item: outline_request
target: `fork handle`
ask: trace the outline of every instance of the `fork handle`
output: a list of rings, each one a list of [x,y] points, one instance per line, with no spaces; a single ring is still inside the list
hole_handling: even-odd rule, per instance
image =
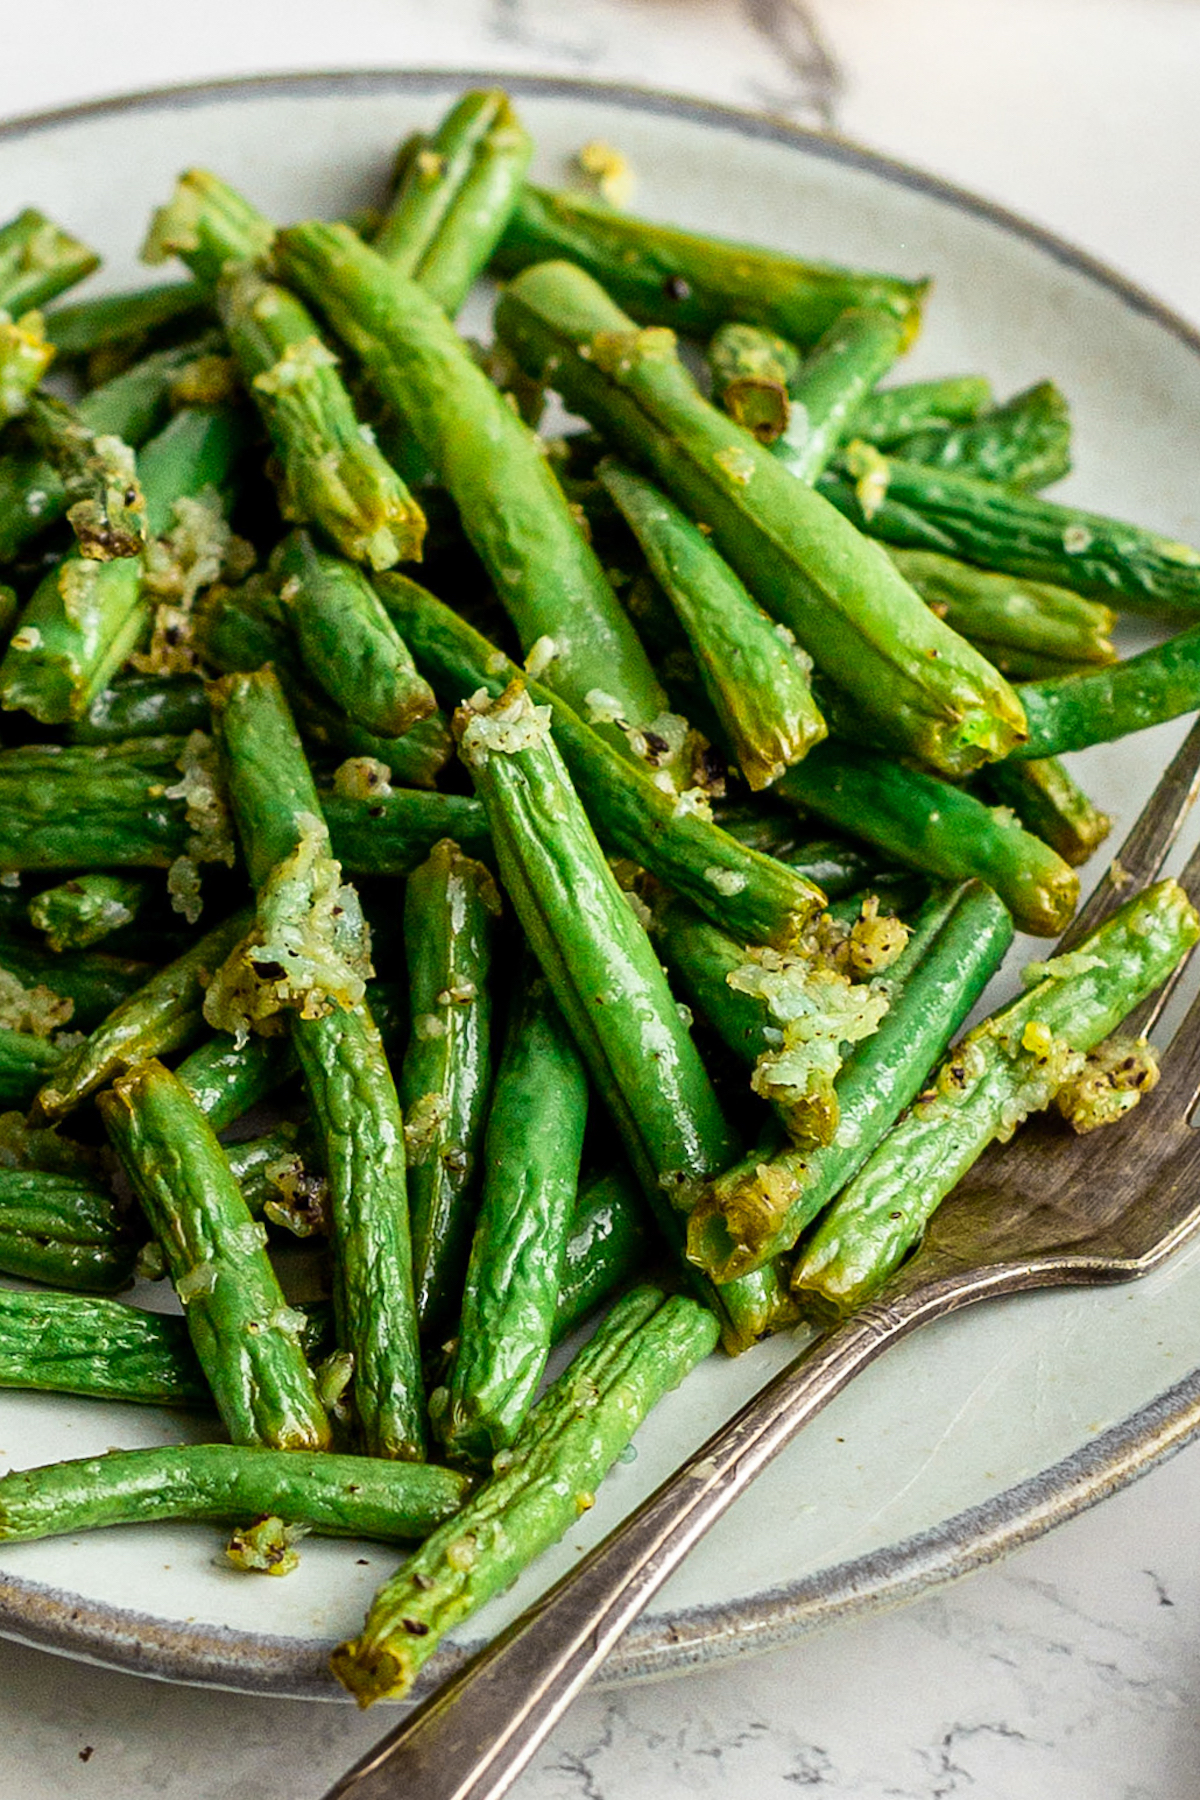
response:
[[[638,1508],[556,1585],[417,1709],[329,1791],[324,1800],[499,1800],[627,1628],[702,1536],[775,1455],[868,1363],[913,1328],[977,1296],[955,1280],[911,1283],[903,1269],[879,1298],[787,1365]]]

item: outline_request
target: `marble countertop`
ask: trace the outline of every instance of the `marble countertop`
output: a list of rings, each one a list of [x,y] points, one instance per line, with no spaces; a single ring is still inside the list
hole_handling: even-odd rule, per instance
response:
[[[1200,7],[1183,0],[437,0],[288,0],[125,0],[118,11],[43,0],[6,22],[0,118],[123,90],[270,69],[420,66],[521,68],[626,80],[749,106],[834,130],[932,170],[1047,225],[1122,270],[1200,325],[1200,267],[1190,226],[1200,208],[1200,121],[1190,74],[1200,66]],[[1200,1502],[1200,1442],[1112,1499],[1003,1563],[897,1611],[847,1622],[786,1650],[653,1685],[586,1694],[519,1786],[527,1800],[675,1800],[675,1796],[783,1795],[803,1789],[867,1800],[1058,1800],[1195,1800],[1200,1751],[1200,1569],[1194,1525]],[[32,1800],[312,1800],[379,1735],[386,1721],[339,1706],[263,1700],[152,1684],[0,1642],[0,1795]]]

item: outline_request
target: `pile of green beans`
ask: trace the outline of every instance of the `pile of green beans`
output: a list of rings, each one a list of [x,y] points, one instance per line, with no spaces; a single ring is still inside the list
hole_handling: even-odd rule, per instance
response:
[[[35,313],[95,267],[95,253],[31,209],[0,230],[0,1278],[0,1387],[193,1410],[214,1439],[13,1470],[0,1479],[0,1540],[152,1519],[232,1523],[237,1567],[272,1565],[235,1547],[261,1526],[419,1543],[332,1665],[361,1703],[404,1694],[440,1641],[576,1520],[655,1402],[710,1354],[861,1305],[919,1240],[932,1208],[987,1144],[1057,1096],[1200,937],[1200,919],[1173,881],[1130,896],[1075,954],[1041,965],[1033,990],[955,1042],[1019,929],[1053,939],[1075,914],[1078,873],[1110,828],[1061,756],[1200,707],[1200,551],[1041,495],[1071,467],[1070,408],[1051,379],[998,402],[984,374],[897,379],[930,284],[699,236],[527,182],[533,143],[505,92],[473,90],[400,148],[388,206],[368,221],[277,226],[214,172],[186,173],[150,223],[145,260],[181,259],[189,279]],[[505,277],[489,350],[460,337],[455,317],[484,273]],[[1122,662],[1111,639],[1120,610],[1161,616],[1174,635]],[[564,440],[535,434],[548,387],[587,423]],[[298,1301],[291,1236],[323,1273],[324,1299]],[[1114,1117],[1153,1079],[1149,1050],[1136,1047]]]

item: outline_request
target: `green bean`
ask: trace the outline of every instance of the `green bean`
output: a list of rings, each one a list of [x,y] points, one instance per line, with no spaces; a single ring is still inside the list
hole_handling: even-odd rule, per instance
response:
[[[687,903],[666,897],[655,908],[655,940],[685,999],[697,1008],[736,1057],[753,1068],[751,1087],[770,1103],[789,1134],[796,1140],[826,1144],[835,1139],[840,1114],[834,1082],[849,1046],[875,1033],[887,1008],[884,990],[869,976],[881,973],[907,941],[907,930],[895,919],[876,916],[877,899],[863,915],[861,895],[847,907],[847,935],[837,967],[820,954],[819,938],[789,961],[762,957],[698,915]]]
[[[991,765],[983,779],[994,798],[1014,811],[1022,826],[1051,846],[1069,865],[1077,866],[1087,862],[1113,829],[1111,819],[1094,804],[1057,757],[1033,760],[1011,761]]]
[[[751,803],[733,801],[714,806],[714,822],[746,847],[786,863],[809,879],[831,900],[859,891],[879,871],[879,859],[863,846],[844,839],[811,837],[794,807],[760,798]]]
[[[518,995],[499,1062],[487,1124],[482,1191],[463,1294],[462,1311],[442,1409],[430,1404],[436,1430],[451,1460],[488,1469],[496,1452],[511,1447],[531,1405],[549,1355],[566,1248],[575,1210],[588,1106],[588,1078],[544,978],[525,964],[518,975]]]
[[[774,333],[736,321],[728,321],[717,330],[707,347],[706,358],[715,402],[762,443],[770,445],[780,437],[790,422],[790,385],[800,370],[801,356],[794,346]]]
[[[836,1082],[841,1125],[832,1143],[818,1146],[782,1144],[778,1135],[706,1184],[689,1220],[688,1253],[719,1282],[734,1279],[791,1249],[808,1225],[847,1182],[919,1092],[930,1065],[941,1056],[998,967],[1013,937],[1012,920],[1000,899],[979,881],[935,889],[916,917],[906,950],[878,980],[890,1004],[876,1034],[852,1048]]]
[[[177,784],[179,772],[172,759],[161,758],[157,767],[113,763],[95,768],[71,763],[55,745],[36,768],[9,768],[0,752],[0,869],[33,871],[104,870],[117,866],[166,868],[185,852],[191,835],[184,797],[167,797],[167,789]],[[339,859],[356,875],[408,874],[441,837],[452,836],[475,855],[486,850],[486,820],[480,804],[467,796],[398,789],[365,799],[326,794],[324,802]],[[117,748],[104,744],[86,749]]]
[[[114,875],[84,874],[60,885],[42,890],[30,904],[29,917],[34,927],[45,934],[49,948],[55,952],[86,948],[133,921],[149,897],[149,886],[144,880]]]
[[[618,1168],[582,1183],[565,1252],[553,1328],[554,1342],[558,1342],[576,1328],[598,1306],[655,1260],[656,1248],[651,1220],[635,1181],[625,1169]]]
[[[1071,469],[1071,425],[1066,399],[1052,381],[1035,384],[972,421],[956,425],[930,426],[894,441],[889,447],[891,455],[934,468],[957,470],[986,480],[1036,490],[1063,478]]]
[[[46,950],[43,946],[6,935],[0,935],[0,969],[16,976],[26,986],[44,985],[72,1004],[70,1023],[72,1030],[91,1031],[144,984],[154,972],[153,964],[103,952],[57,953]]]
[[[423,1454],[425,1433],[405,1188],[403,1120],[388,1062],[370,1013],[362,1006],[349,1011],[335,1010],[315,1020],[295,1019],[292,1038],[309,1094],[329,1182],[331,1234],[335,1260],[335,1304],[340,1344],[354,1355],[353,1399],[369,1454],[418,1460]]]
[[[815,491],[793,478],[765,448],[703,400],[663,332],[641,332],[582,271],[555,263],[522,273],[506,290],[496,312],[497,330],[532,375],[553,367],[553,380],[568,405],[599,422],[628,459],[656,474],[677,501],[712,528],[713,542],[769,611],[789,627],[826,673],[846,689],[867,721],[882,717],[904,748],[947,773],[960,773],[1008,750],[1025,732],[1020,702],[995,670],[933,615],[871,544],[840,521]]]
[[[9,1274],[63,1288],[112,1292],[130,1284],[138,1246],[110,1191],[88,1177],[39,1169],[0,1168],[0,1269]]]
[[[962,474],[871,454],[866,458],[849,446],[847,464],[853,474],[870,482],[866,506],[854,484],[841,474],[827,471],[818,484],[820,492],[861,528],[891,544],[936,551],[1003,573],[1062,586],[1120,608],[1157,614],[1194,616],[1200,608],[1200,551],[1139,527]]]
[[[832,322],[789,385],[790,415],[787,427],[772,446],[772,452],[796,478],[811,483],[829,462],[854,422],[863,400],[906,347],[908,333],[904,322],[886,307],[851,308]]]
[[[30,397],[24,431],[55,471],[61,483],[69,521],[83,558],[101,561],[140,555],[146,543],[147,527],[144,497],[136,475],[133,451],[118,436],[95,434],[69,403],[48,393]]]
[[[487,809],[501,880],[615,1126],[652,1209],[673,1245],[682,1245],[683,1215],[695,1181],[731,1161],[737,1146],[701,1060],[676,1008],[660,964],[602,855],[550,735],[548,711],[536,708],[523,690],[514,687],[496,703],[478,698],[456,717],[461,753]],[[706,1289],[704,1297],[721,1310],[727,1343],[740,1347],[775,1324],[775,1297],[769,1276],[749,1288]],[[646,1080],[647,1064],[654,1064],[654,1080]]]
[[[197,358],[216,347],[220,340],[215,334],[208,338],[154,354],[81,398],[75,410],[81,423],[94,435],[112,435],[137,448],[169,422],[174,387]],[[11,448],[0,459],[0,561],[12,561],[23,546],[59,518],[67,508],[67,495],[56,468],[32,447]]]
[[[53,347],[45,340],[41,315],[35,312],[14,320],[6,314],[0,315],[0,425],[22,416],[28,418],[31,407],[37,404],[37,390],[54,357]]]
[[[347,966],[329,929],[304,923],[299,935],[300,976],[307,956],[317,973],[313,987],[289,986],[287,1024],[307,1089],[330,1192],[335,1306],[340,1346],[354,1355],[353,1399],[369,1453],[419,1459],[424,1449],[424,1415],[405,1180],[403,1120],[388,1062],[369,1008],[349,984],[340,992],[322,988],[323,970]],[[283,883],[311,843],[316,859],[306,892],[311,906],[320,880],[338,881],[317,793],[282,690],[269,667],[255,675],[227,675],[213,689],[213,703],[243,853],[258,897],[258,926],[241,955],[253,971],[257,954],[262,981],[288,976],[295,941],[286,909],[274,935],[269,914],[274,891],[286,903]],[[352,897],[347,889],[335,889],[336,905],[344,917]]]
[[[183,1084],[160,1063],[145,1060],[120,1077],[98,1102],[105,1125],[167,1260],[168,1271],[184,1308],[193,1346],[212,1389],[217,1408],[234,1442],[294,1450],[324,1450],[331,1441],[330,1427],[299,1341],[299,1321],[286,1303],[264,1248],[264,1229],[252,1219],[213,1130]]]
[[[647,1187],[679,1182],[721,1161],[733,1140],[699,1058],[677,1014],[659,964],[600,851],[549,733],[549,720],[518,687],[494,703],[479,699],[457,719],[461,753],[487,811],[502,880],[575,1035],[586,1048],[593,1074],[630,1147],[632,1161]],[[658,1077],[652,1085],[634,1074],[651,1058]]]
[[[184,1317],[147,1311],[121,1301],[84,1294],[0,1289],[0,1387],[69,1393],[141,1404],[212,1409],[213,1395],[192,1347]],[[298,1309],[300,1340],[308,1357],[314,1360],[328,1348],[329,1308],[319,1301]]]
[[[252,1216],[283,1227],[298,1237],[327,1234],[326,1184],[322,1176],[310,1172],[304,1158],[312,1159],[312,1145],[296,1124],[285,1119],[260,1136],[225,1146],[228,1162]]]
[[[1060,587],[990,572],[930,551],[893,549],[888,554],[907,581],[948,624],[998,664],[1001,655],[1024,652],[1071,665],[1113,662],[1117,654],[1109,638],[1116,621],[1110,608]]]
[[[62,1060],[64,1053],[48,1039],[29,1032],[2,1027],[0,1031],[0,1107],[16,1107],[23,1110],[31,1104],[43,1083]]]
[[[453,751],[447,723],[436,713],[412,726],[402,737],[380,737],[325,699],[309,684],[280,603],[258,583],[252,582],[241,590],[217,587],[202,599],[195,616],[194,640],[204,660],[223,673],[251,672],[270,661],[305,735],[316,744],[342,755],[369,755],[386,764],[396,782],[430,788]]]
[[[279,461],[279,504],[286,519],[317,524],[344,555],[380,570],[400,560],[420,560],[426,521],[417,501],[360,424],[333,357],[320,340],[308,311],[286,290],[247,269],[225,277],[217,290],[220,315],[253,397],[271,435]]]
[[[839,1315],[863,1302],[883,1282],[922,1233],[935,1208],[993,1139],[1006,1140],[1029,1113],[1044,1108],[1081,1062],[1081,1055],[1097,1046],[1142,998],[1157,988],[1200,934],[1200,920],[1179,885],[1168,879],[1127,902],[1058,963],[1046,964],[1029,992],[985,1020],[950,1055],[930,1083],[926,1095],[876,1149],[817,1228],[795,1267],[794,1286],[805,1307],[824,1316]]]
[[[0,228],[0,306],[14,317],[40,307],[99,267],[99,257],[89,248],[34,209],[26,209]]]
[[[825,725],[813,699],[806,664],[707,539],[669,499],[629,469],[610,459],[601,464],[599,477],[639,541],[653,575],[668,596],[689,641],[707,696],[750,788],[766,788],[825,735]]]
[[[1071,660],[1063,660],[984,641],[971,640],[993,665],[1012,682],[1019,684],[1057,680],[1082,672],[1088,672],[1092,665]]]
[[[1079,878],[1054,851],[1003,815],[995,813],[965,791],[875,751],[832,742],[818,747],[804,763],[790,770],[778,787],[780,796],[861,837],[896,860],[925,874],[959,880],[977,876],[990,884],[1003,899],[1021,929],[1039,935],[1056,936],[1071,918],[1078,900]]]
[[[173,411],[187,405],[218,405],[235,397],[231,366],[221,332],[213,327],[178,344],[147,355],[80,397],[75,410],[86,427],[96,435],[113,434],[136,448],[165,427]]]
[[[56,308],[46,316],[46,332],[61,361],[81,359],[98,351],[138,344],[167,325],[183,330],[198,322],[209,309],[204,288],[196,281],[159,283],[131,291],[104,295]]]
[[[110,743],[141,735],[187,735],[193,730],[208,730],[212,721],[202,681],[187,675],[133,675],[123,676],[98,694],[84,715],[67,726],[68,741],[83,744]]]
[[[145,1059],[188,1046],[203,1033],[202,1003],[208,982],[245,933],[251,918],[244,909],[205,934],[192,949],[153,975],[103,1021],[79,1047],[65,1054],[37,1095],[36,1110],[39,1118],[49,1121],[61,1119],[120,1072]]]
[[[217,1133],[227,1128],[296,1073],[298,1065],[290,1043],[282,1037],[249,1036],[241,1045],[227,1032],[218,1032],[191,1052],[175,1069],[178,1077]]]
[[[992,405],[992,386],[986,378],[978,376],[960,376],[905,383],[871,393],[863,399],[854,421],[855,436],[886,450],[904,438],[924,429],[971,423]]]
[[[0,750],[0,774],[6,778],[60,773],[98,781],[117,778],[130,771],[145,772],[157,776],[178,772],[178,762],[187,740],[168,734],[159,736],[137,738],[96,746],[81,746],[48,742],[16,742]]]
[[[388,1465],[358,1456],[215,1444],[194,1444],[145,1448],[12,1471],[0,1479],[0,1541],[25,1541],[108,1526],[157,1520],[236,1521],[271,1515],[298,1522],[323,1535],[378,1538],[388,1542],[423,1538],[456,1515],[470,1487],[465,1477],[440,1467]]]
[[[69,1393],[136,1403],[206,1409],[212,1406],[211,1392],[191,1347],[185,1320],[179,1317],[148,1312],[119,1301],[85,1295],[0,1289],[0,1387]]]
[[[393,168],[390,204],[372,240],[379,253],[404,275],[414,278],[421,260],[435,240],[450,207],[494,123],[498,110],[507,104],[507,97],[499,89],[466,91],[441,119],[433,137],[424,132],[410,134],[399,147]]]
[[[95,1146],[62,1136],[56,1127],[40,1127],[29,1123],[23,1114],[12,1111],[0,1114],[0,1167],[11,1169],[75,1176],[95,1180],[103,1173],[104,1153]]]
[[[381,569],[403,558],[419,559],[426,522],[419,506],[361,426],[336,366],[337,359],[322,342],[311,314],[288,290],[266,279],[253,265],[270,247],[274,227],[226,184],[204,171],[194,170],[182,177],[170,202],[156,213],[143,255],[152,263],[179,254],[197,278],[214,290],[222,322],[244,378],[274,444],[279,466],[278,485],[281,510],[290,521],[317,523],[345,556]]]
[[[395,152],[388,178],[388,192],[390,197],[394,197],[409,176],[413,164],[420,151],[428,147],[430,141],[427,132],[415,131],[408,134],[402,139]],[[382,229],[384,214],[378,213],[375,229]],[[367,237],[371,235],[370,228],[363,226],[359,234]]]
[[[266,583],[261,576],[253,576],[238,588],[221,584],[202,597],[195,611],[194,639],[203,661],[223,673],[250,672],[269,662],[277,666],[277,674],[292,687],[304,678],[292,632],[274,583]]]
[[[375,249],[403,274],[418,282],[452,317],[459,310],[476,278],[486,266],[516,206],[533,147],[506,94],[496,89],[464,93],[430,139],[413,154],[373,243]]]
[[[321,798],[335,854],[352,876],[410,875],[442,838],[451,838],[473,857],[489,852],[486,813],[477,800],[469,796],[396,790],[368,801],[324,793]]]
[[[408,996],[405,984],[399,980],[372,979],[367,982],[367,998],[390,1062],[398,1062],[403,1047],[407,1040],[410,1026]]]
[[[65,491],[54,467],[31,446],[9,448],[0,459],[0,561],[12,562],[26,544],[62,515],[67,505]]]
[[[258,670],[227,675],[210,686],[210,701],[223,759],[222,767],[251,883],[259,894],[277,866],[293,854],[306,828],[299,819],[306,815],[318,840],[324,839],[322,812],[310,768],[277,677],[269,664]]]
[[[714,820],[725,831],[746,847],[780,859],[800,851],[805,834],[795,812],[768,795],[761,795],[748,799],[726,799],[715,801],[712,808]]]
[[[730,318],[761,325],[801,345],[812,344],[848,307],[870,305],[891,308],[915,325],[927,284],[810,263],[779,252],[690,233],[623,214],[577,193],[553,192],[527,184],[493,262],[508,276],[531,265],[562,257],[587,271],[637,320],[706,338]]]
[[[557,653],[550,669],[550,684],[579,709],[594,691],[611,698],[617,715],[634,727],[650,728],[666,709],[666,697],[596,557],[572,515],[537,440],[473,361],[439,306],[343,229],[313,224],[282,232],[278,249],[286,273],[321,306],[338,332],[362,360],[376,388],[398,410],[459,510],[464,530],[491,577],[527,653],[543,637],[552,638]],[[612,725],[606,728],[624,751],[625,737]]]
[[[276,551],[272,567],[285,579],[281,597],[296,636],[301,658],[307,670],[342,711],[373,733],[398,738],[437,710],[433,692],[416,671],[409,651],[370,585],[357,567],[341,558],[319,552],[306,532],[295,532]]]
[[[333,1671],[361,1704],[404,1694],[445,1633],[510,1584],[523,1567],[564,1534],[594,1499],[594,1491],[656,1402],[712,1351],[716,1325],[704,1308],[683,1297],[664,1298],[656,1288],[638,1288],[618,1302],[592,1338],[530,1413],[500,1471],[492,1475],[445,1526],[440,1527],[376,1595],[360,1635],[333,1652]]]
[[[536,703],[551,705],[557,742],[593,824],[611,850],[646,867],[704,911],[752,940],[787,948],[822,902],[821,891],[774,859],[743,846],[614,751],[555,693],[536,682],[528,683]],[[389,574],[378,583],[380,593],[418,659],[448,702],[483,689],[496,696],[522,672],[469,625],[416,584]]]
[[[469,1249],[491,1079],[491,961],[493,936],[501,902],[490,872],[448,840],[441,840],[409,878],[404,901],[404,927],[412,1027],[397,1084],[406,1122],[407,1178],[412,1226],[414,1287],[423,1332],[445,1329],[459,1302]]]
[[[865,884],[882,876],[877,857],[864,847],[842,840],[817,838],[804,840],[793,848],[774,852],[788,866],[821,889],[831,903],[861,890]]]
[[[241,194],[208,171],[193,169],[180,178],[169,201],[154,212],[140,255],[149,266],[159,266],[175,256],[180,257],[208,295],[214,291],[229,265],[252,265],[266,260],[272,249],[276,228]]]
[[[303,678],[294,638],[274,582],[256,574],[237,587],[220,584],[199,599],[194,616],[193,640],[204,663],[223,673],[250,672],[271,662],[280,678],[293,686]]]
[[[1196,625],[1155,647],[1103,669],[1069,674],[1057,679],[1027,684],[1022,689],[1029,721],[1029,737],[1015,755],[1039,760],[1105,742],[1165,721],[1200,707],[1200,625]]]
[[[184,852],[190,836],[184,799],[166,797],[179,778],[173,760],[161,759],[158,769],[118,763],[92,768],[72,763],[60,754],[46,754],[40,767],[14,768],[0,762],[0,869],[33,871],[105,870],[115,867],[167,867]]]
[[[451,758],[453,746],[447,720],[439,711],[418,722],[400,737],[379,737],[333,707],[326,706],[312,693],[284,682],[285,691],[307,738],[317,747],[337,753],[341,757],[370,757],[386,766],[396,784],[426,789],[434,789],[438,776]]]
[[[71,553],[44,577],[26,606],[0,667],[0,704],[6,709],[25,709],[42,723],[60,723],[83,716],[141,637],[150,617],[150,599],[143,591],[141,557],[124,557],[112,562],[93,562]],[[223,410],[186,408],[144,449],[138,464],[151,535],[158,536],[169,528],[177,500],[225,485],[243,440],[238,416]]]

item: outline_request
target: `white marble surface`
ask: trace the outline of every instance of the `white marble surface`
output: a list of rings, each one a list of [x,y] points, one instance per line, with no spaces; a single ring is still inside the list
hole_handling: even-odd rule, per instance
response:
[[[0,116],[71,103],[97,94],[261,69],[416,65],[526,68],[639,81],[817,122],[934,170],[1049,225],[1124,270],[1200,324],[1200,263],[1192,251],[1200,191],[1200,117],[1193,100],[1200,49],[1200,7],[1191,0],[702,0],[316,0],[125,0],[117,11],[43,0],[6,19]],[[896,1613],[859,1620],[772,1655],[649,1687],[586,1695],[522,1783],[527,1800],[651,1800],[812,1790],[867,1800],[926,1800],[967,1793],[979,1800],[1193,1800],[1200,1783],[1200,1570],[1194,1525],[1200,1493],[1200,1445],[1195,1445],[1127,1491],[1002,1565]],[[310,1800],[371,1743],[385,1721],[340,1707],[264,1701],[158,1686],[0,1643],[0,1795],[39,1800],[88,1794],[94,1800]]]

